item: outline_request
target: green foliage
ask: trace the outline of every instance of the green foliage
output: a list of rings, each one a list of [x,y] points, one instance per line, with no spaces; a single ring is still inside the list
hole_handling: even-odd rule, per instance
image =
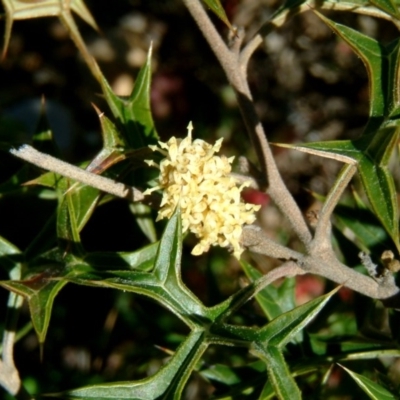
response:
[[[179,206],[162,230],[155,221],[159,200],[136,202],[129,206],[142,237],[134,251],[92,251],[87,249],[82,238],[97,209],[116,200],[98,188],[54,172],[44,172],[32,179],[32,169],[26,164],[17,168],[0,186],[0,199],[9,196],[38,199],[49,198],[49,217],[30,243],[21,249],[0,236],[0,265],[7,277],[0,281],[0,286],[9,292],[8,314],[4,322],[3,356],[0,365],[0,385],[15,398],[116,399],[181,399],[194,376],[199,376],[209,390],[208,399],[302,399],[311,390],[330,400],[335,394],[328,382],[333,370],[346,370],[356,384],[348,389],[350,395],[359,394],[356,386],[371,399],[395,399],[395,389],[376,380],[375,370],[387,372],[387,364],[379,362],[382,356],[398,358],[398,315],[387,312],[376,337],[359,334],[375,322],[373,311],[382,309],[366,302],[359,306],[355,295],[348,301],[342,284],[329,291],[329,283],[303,304],[298,304],[298,289],[301,285],[295,276],[310,272],[305,266],[308,260],[319,256],[315,263],[327,268],[331,250],[325,242],[317,256],[308,242],[297,243],[280,257],[283,245],[277,243],[268,254],[277,260],[271,272],[263,272],[249,261],[241,260],[239,265],[247,279],[242,288],[236,282],[232,293],[225,295],[215,269],[221,264],[225,274],[232,266],[227,252],[223,253],[221,262],[215,254],[204,258],[211,278],[206,282],[218,299],[212,306],[185,281],[185,270],[198,267],[187,252]],[[175,317],[188,331],[174,337],[172,349],[162,348],[168,355],[167,360],[147,377],[110,382],[101,375],[82,383],[75,389],[56,388],[51,395],[14,391],[13,379],[20,383],[12,355],[15,334],[23,298],[27,302],[33,329],[43,350],[46,346],[56,303],[66,285],[76,287],[106,289],[138,301],[143,297],[162,307],[161,315],[149,316],[158,322],[167,317],[166,327]],[[353,254],[356,248],[374,256],[391,247],[400,252],[398,197],[391,164],[399,142],[399,113],[400,39],[384,44],[352,28],[339,24],[316,12],[326,25],[358,55],[367,69],[370,93],[369,119],[360,138],[296,144],[284,143],[279,145],[356,166],[361,185],[346,202],[335,208],[336,246],[352,273],[362,265]],[[56,15],[67,27],[87,66],[100,87],[111,115],[97,110],[103,145],[94,157],[81,165],[90,176],[100,175],[113,181],[123,181],[131,190],[155,185],[154,174],[144,161],[153,158],[149,147],[159,140],[151,109],[152,48],[136,77],[132,93],[125,98],[117,95],[88,51],[72,16],[73,11],[96,30],[97,25],[83,1],[60,1],[30,2],[3,0],[6,21],[4,57],[9,46],[13,21]],[[399,27],[400,13],[397,3],[388,0],[369,2],[321,2],[320,9],[333,7],[349,13],[353,11],[384,18]],[[312,2],[306,1],[286,1],[257,34],[265,35],[283,23],[289,15],[306,11]],[[32,140],[33,146],[55,156],[59,155],[43,114]],[[392,272],[384,271],[369,279],[376,286],[376,299],[388,299],[380,291],[379,283],[395,286]],[[205,5],[236,35],[220,2],[204,0]],[[346,165],[333,184],[331,195],[338,193],[350,170]],[[1,134],[1,150],[19,146],[20,140]],[[342,366],[337,367],[336,362],[354,364],[355,372]],[[239,99],[252,103],[243,93],[237,90]],[[252,177],[254,182],[262,181],[255,172]],[[279,286],[272,284],[279,278],[285,278]],[[224,355],[216,361],[213,351]],[[146,355],[145,363],[151,364],[151,355]],[[134,319],[133,312],[128,310],[128,319]],[[273,273],[286,269],[287,275]],[[39,387],[42,393],[53,389]],[[297,247],[305,248],[303,253],[297,252]],[[363,200],[364,193],[371,207]],[[25,326],[19,333],[27,334]]]

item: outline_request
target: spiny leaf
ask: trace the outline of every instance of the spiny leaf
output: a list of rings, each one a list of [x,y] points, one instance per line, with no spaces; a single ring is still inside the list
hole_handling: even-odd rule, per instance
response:
[[[256,343],[251,350],[260,357],[266,364],[269,378],[275,391],[276,396],[280,399],[285,400],[289,399],[292,400],[301,400],[301,392],[291,374],[285,361],[281,351],[278,347],[270,346],[267,348],[259,349]]]
[[[398,398],[398,397],[388,391],[387,389],[368,378],[354,372],[348,369],[341,365],[344,370],[349,373],[349,374],[361,389],[373,400],[394,400]]]
[[[281,348],[286,344],[317,315],[329,300],[341,287],[337,287],[337,288],[325,295],[321,296],[279,316],[262,328],[260,330],[258,334],[259,338],[257,341],[259,349],[266,346],[273,346]]]
[[[391,237],[396,247],[400,250],[398,221],[399,215],[396,190],[392,176],[389,170],[388,165],[390,154],[395,149],[400,133],[400,128],[395,126],[381,128],[374,134],[364,135],[359,139],[351,141],[347,140],[324,142],[319,142],[296,145],[278,144],[282,147],[292,148],[304,152],[348,163],[357,165],[363,187],[374,212]]]
[[[116,400],[123,399],[151,400],[156,399],[179,399],[182,393],[183,388],[197,362],[206,349],[207,345],[204,340],[204,332],[200,330],[196,330],[191,332],[187,339],[179,347],[170,361],[153,376],[137,381],[95,385],[62,393],[62,398],[81,399],[94,399],[99,400],[112,399]]]
[[[337,291],[339,287],[329,293],[281,315],[262,328],[257,333],[257,338],[252,345],[252,351],[260,357],[266,363],[268,374],[277,396],[281,399],[301,399],[300,392],[287,366],[282,354],[281,349],[284,345],[294,338],[298,332],[302,329],[317,315],[327,302]]]
[[[233,28],[226,14],[224,9],[221,4],[219,0],[203,0],[206,5],[219,17],[226,25],[229,29],[233,30]]]
[[[69,273],[63,269],[60,265],[49,265],[41,272],[33,275],[23,280],[18,280],[4,281],[0,282],[1,286],[27,299],[29,305],[32,322],[38,337],[40,343],[44,343],[48,328],[54,299],[57,294],[68,281],[61,278]]]
[[[36,1],[26,1],[2,0],[6,16],[6,26],[3,53],[3,57],[5,56],[11,36],[12,25],[14,20],[20,20],[44,17],[65,16],[70,14],[71,10],[78,14],[81,18],[95,29],[98,29],[95,21],[82,0],[58,0]]]
[[[137,77],[134,88],[130,96],[126,99],[122,99],[113,92],[106,79],[102,75],[101,83],[103,92],[109,106],[113,114],[118,120],[125,133],[125,138],[132,148],[136,149],[156,142],[158,138],[152,117],[150,106],[151,61],[152,50],[150,47],[146,63],[141,69]]]
[[[157,250],[157,254],[152,272],[132,271],[93,271],[85,275],[81,275],[77,277],[72,277],[71,281],[78,284],[102,287],[114,288],[147,296],[159,302],[180,318],[191,327],[200,327],[207,318],[206,308],[202,304],[188,288],[184,284],[181,279],[181,268],[182,238],[180,214],[179,208],[176,211],[168,222]]]
[[[370,116],[369,125],[374,125],[366,128],[371,131],[382,123],[384,116],[389,114],[388,106],[387,102],[389,93],[388,92],[389,88],[387,80],[388,62],[388,53],[386,48],[377,41],[357,31],[343,25],[334,22],[317,12],[316,13],[335,33],[348,43],[351,48],[355,51],[365,64],[369,76],[370,96]]]
[[[133,270],[137,270],[149,272],[154,268],[154,264],[159,244],[159,242],[143,247],[136,251],[127,253],[123,252],[101,252],[89,253],[84,256],[83,261],[95,270],[101,270],[105,271],[110,270],[122,270],[126,269]]]

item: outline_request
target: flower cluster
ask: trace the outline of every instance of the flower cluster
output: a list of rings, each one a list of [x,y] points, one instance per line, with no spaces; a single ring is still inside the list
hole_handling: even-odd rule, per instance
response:
[[[167,143],[159,142],[159,146],[150,146],[152,150],[161,152],[166,157],[158,165],[152,161],[146,161],[149,165],[160,167],[159,184],[155,187],[147,190],[144,194],[148,194],[155,190],[163,189],[163,196],[157,220],[171,217],[178,205],[181,209],[182,221],[182,228],[184,232],[188,230],[194,233],[200,240],[192,251],[192,255],[199,255],[207,251],[211,245],[218,245],[222,247],[232,246],[235,257],[240,258],[243,249],[239,243],[243,225],[252,223],[255,219],[255,213],[261,206],[243,203],[239,192],[249,184],[245,183],[237,187],[235,179],[229,175],[234,157],[229,158],[215,155],[220,150],[222,139],[218,140],[213,146],[200,139],[192,140],[191,132],[193,128],[191,122],[188,127],[188,135],[185,139],[170,138]]]

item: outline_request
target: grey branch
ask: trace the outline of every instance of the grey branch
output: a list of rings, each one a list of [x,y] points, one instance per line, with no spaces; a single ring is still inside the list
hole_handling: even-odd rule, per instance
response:
[[[145,197],[142,192],[135,188],[102,176],[90,172],[46,154],[40,152],[28,145],[24,145],[17,149],[10,149],[10,153],[43,169],[54,172],[77,181],[88,185],[118,197],[126,198],[133,202],[143,201]]]
[[[257,155],[261,170],[265,178],[268,185],[268,193],[291,224],[293,229],[307,248],[311,240],[311,234],[300,210],[293,197],[286,187],[278,170],[269,145],[265,131],[257,115],[251,93],[248,85],[246,71],[247,61],[251,54],[249,51],[243,60],[234,45],[232,51],[228,48],[215,28],[199,0],[182,0],[193,17],[221,65],[229,81],[236,93],[240,110],[250,138]]]
[[[332,281],[345,286],[369,297],[383,300],[393,298],[400,295],[400,290],[395,284],[394,280],[387,280],[384,282],[379,282],[348,267],[338,261],[334,253],[329,249],[317,250],[311,255],[305,255],[296,251],[287,248],[269,239],[261,229],[253,226],[244,227],[241,241],[250,251],[287,261],[293,261],[306,273],[310,273],[322,276]]]

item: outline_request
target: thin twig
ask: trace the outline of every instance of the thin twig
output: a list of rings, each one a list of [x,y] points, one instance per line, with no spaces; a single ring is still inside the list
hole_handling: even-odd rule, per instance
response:
[[[368,276],[362,274],[354,270],[339,262],[333,252],[328,250],[321,251],[312,255],[305,255],[285,247],[269,239],[261,229],[255,229],[255,227],[248,226],[243,229],[241,243],[253,252],[277,258],[295,262],[304,272],[319,275],[367,296],[371,298],[384,300],[393,298],[400,295],[400,291],[393,280],[380,283]],[[400,307],[398,298],[396,307]]]
[[[251,252],[267,255],[274,258],[287,261],[288,260],[295,261],[301,263],[303,258],[302,254],[279,244],[268,238],[260,227],[254,225],[250,225],[244,227],[242,232],[241,243],[244,247],[248,248]]]
[[[260,34],[256,34],[246,45],[242,50],[239,59],[240,64],[242,69],[247,69],[249,61],[251,57],[257,48],[262,44],[263,40],[262,36]]]
[[[331,224],[330,219],[335,208],[356,171],[356,165],[345,165],[341,170],[333,186],[330,190],[326,200],[318,217],[318,222],[316,228],[312,247],[318,253],[322,248],[331,247]]]
[[[141,191],[135,188],[102,176],[92,173],[44,153],[40,152],[28,145],[24,145],[17,149],[10,149],[10,153],[43,169],[57,173],[61,175],[75,180],[116,196],[128,199],[133,202],[142,201],[146,198]]]
[[[278,170],[263,127],[257,115],[246,77],[246,73],[241,68],[238,54],[232,53],[223,41],[205,11],[199,0],[182,0],[193,17],[221,65],[229,81],[233,87],[236,93],[240,110],[249,135],[257,155],[260,166],[268,184],[268,192],[282,212],[287,217],[296,233],[305,246],[307,247],[311,240],[311,235],[303,216],[298,206],[284,183]]]

